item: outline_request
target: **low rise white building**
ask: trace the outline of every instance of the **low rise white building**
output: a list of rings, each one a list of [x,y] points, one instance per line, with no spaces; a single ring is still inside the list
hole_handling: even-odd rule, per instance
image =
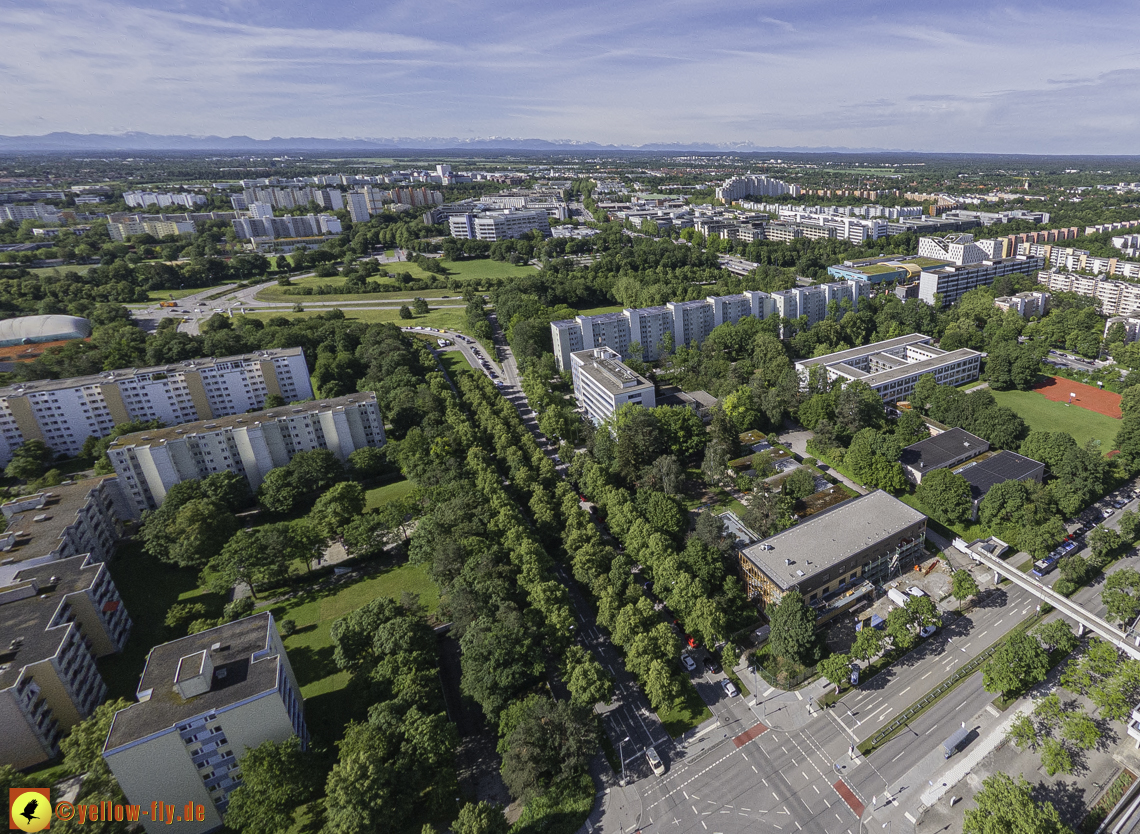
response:
[[[805,384],[812,368],[818,366],[825,368],[829,379],[849,381],[858,380],[867,384],[886,402],[909,399],[919,378],[926,374],[933,374],[937,384],[956,385],[977,379],[984,354],[965,348],[953,351],[945,351],[933,345],[932,337],[916,333],[797,362],[796,369]]]
[[[1027,291],[1011,296],[996,297],[994,301],[994,306],[1005,311],[1014,310],[1024,318],[1043,315],[1047,310],[1050,298],[1049,293],[1038,291]]]
[[[357,448],[382,446],[385,441],[383,423],[375,393],[368,392],[231,416],[121,436],[113,441],[107,452],[135,515],[159,507],[174,484],[191,479],[200,479],[220,471],[233,471],[246,479],[255,492],[271,469],[283,466],[298,452],[327,449],[343,462]]]
[[[652,383],[623,364],[619,353],[607,347],[598,347],[579,351],[571,354],[571,366],[575,396],[594,424],[599,425],[611,417],[626,403],[633,403],[649,408],[655,407],[654,387]]]
[[[537,210],[533,211],[508,209],[474,213],[467,213],[450,216],[448,220],[451,236],[456,238],[495,241],[521,237],[528,232],[537,230],[548,236],[550,232],[549,217],[546,211]]]

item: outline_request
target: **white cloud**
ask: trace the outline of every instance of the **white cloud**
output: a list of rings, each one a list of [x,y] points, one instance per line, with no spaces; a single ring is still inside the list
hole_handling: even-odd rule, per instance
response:
[[[575,138],[605,142],[748,141],[763,145],[885,147],[957,151],[1052,152],[1134,152],[1139,99],[1136,15],[1071,7],[1042,8],[1037,4],[941,11],[911,4],[866,8],[837,3],[723,2],[712,8],[676,0],[663,3],[500,4],[487,0],[430,4],[400,0],[358,10],[349,5],[233,0],[212,6],[187,2],[160,10],[117,0],[31,0],[0,5],[0,133],[132,129],[161,133],[338,136],[490,135]]]

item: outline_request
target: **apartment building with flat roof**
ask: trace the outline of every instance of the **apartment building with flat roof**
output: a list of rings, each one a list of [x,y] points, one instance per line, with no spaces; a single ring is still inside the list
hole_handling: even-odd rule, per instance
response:
[[[107,453],[120,479],[121,487],[136,517],[145,510],[158,508],[173,485],[186,480],[204,478],[217,471],[232,471],[244,477],[255,492],[271,469],[286,465],[297,452],[328,449],[342,462],[358,448],[383,446],[385,439],[382,419],[375,393],[368,392],[265,410],[124,435],[113,440]]]
[[[180,809],[192,801],[205,807],[204,820],[180,821],[180,830],[196,834],[220,828],[233,791],[242,784],[239,761],[248,750],[266,741],[282,742],[296,735],[306,749],[308,741],[301,692],[271,613],[263,612],[155,647],[149,653],[137,690],[138,702],[115,713],[102,754],[129,802],[147,807],[158,797]],[[163,821],[143,816],[143,825],[148,834],[169,830]]]
[[[811,368],[818,366],[823,367],[831,380],[859,380],[867,384],[887,403],[907,398],[913,393],[918,378],[930,372],[939,384],[958,385],[978,378],[981,360],[984,354],[965,348],[952,351],[945,351],[933,345],[932,337],[915,333],[909,335],[796,362],[796,370],[806,384]]]
[[[1140,285],[1123,281],[1111,280],[1100,276],[1096,277],[1051,271],[1040,271],[1036,280],[1052,292],[1072,292],[1080,295],[1094,298],[1100,302],[1100,312],[1107,316],[1128,316],[1140,311]]]
[[[622,363],[620,355],[609,347],[598,347],[571,353],[571,367],[575,397],[595,425],[599,425],[611,417],[626,403],[634,403],[647,408],[655,407],[654,385]]]
[[[107,688],[95,664],[95,658],[122,651],[133,625],[106,566],[87,554],[58,558],[48,556],[0,565],[0,676],[0,762],[21,770],[58,756],[58,743],[65,731],[89,716],[105,697]]]
[[[995,297],[994,306],[1004,311],[1014,310],[1025,319],[1034,316],[1041,316],[1047,311],[1050,298],[1050,293],[1038,291],[1028,291],[1009,296]]]
[[[453,215],[447,219],[451,236],[457,238],[494,241],[517,238],[531,231],[540,231],[546,236],[550,236],[549,216],[545,210],[519,210],[507,209]]]
[[[288,402],[311,398],[314,394],[301,348],[268,349],[240,356],[195,359],[161,366],[110,371],[85,377],[25,382],[0,388],[0,465],[7,465],[15,449],[28,439],[39,439],[56,452],[77,455],[88,437],[105,437],[115,425],[128,422],[158,420],[167,425],[230,415],[263,407],[268,394],[280,395]]]

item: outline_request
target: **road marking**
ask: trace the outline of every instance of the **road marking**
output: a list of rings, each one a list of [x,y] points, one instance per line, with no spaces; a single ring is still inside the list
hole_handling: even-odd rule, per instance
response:
[[[805,798],[801,797],[801,800],[805,805],[809,811],[813,810],[811,805],[809,804]]]
[[[752,766],[753,771],[758,774],[758,771],[755,766]]]
[[[778,800],[779,799],[778,795],[774,792],[772,792],[773,797]]]
[[[917,820],[908,812],[904,812],[904,816],[913,824],[917,824]]]
[[[768,697],[771,693],[775,691],[775,687],[770,687],[763,693],[762,697]]]
[[[851,789],[843,779],[839,779],[832,786],[856,816],[861,818],[866,807],[859,800]],[[835,816],[842,821],[838,814]]]
[[[890,761],[892,761],[892,764],[895,760],[896,761],[904,755],[905,755],[910,751],[904,750]]]
[[[933,668],[932,670],[928,671],[925,675],[923,675],[921,679],[924,679],[934,672]]]
[[[899,696],[904,695],[913,687],[909,686],[901,692],[900,691]]]
[[[1002,625],[1001,624],[1004,620],[1004,618],[1002,618],[995,623],[995,627],[998,626]]]
[[[762,778],[761,780],[765,787],[769,787],[768,783],[767,783],[766,779]]]
[[[821,793],[820,792],[817,786],[813,784],[812,786],[815,791],[816,791],[817,795]]]
[[[795,693],[796,695],[798,700],[802,701],[803,697],[802,693],[798,690],[797,689]]]
[[[695,806],[691,806],[692,810],[695,815],[699,815],[699,813],[696,809]]]
[[[808,779],[806,773],[801,770],[801,775],[804,779],[806,782]]]

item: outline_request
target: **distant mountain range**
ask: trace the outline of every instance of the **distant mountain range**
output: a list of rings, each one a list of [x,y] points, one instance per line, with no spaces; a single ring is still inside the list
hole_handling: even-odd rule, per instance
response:
[[[55,132],[43,135],[0,136],[0,152],[191,151],[249,151],[272,152],[306,151],[431,150],[506,150],[554,152],[563,151],[600,151],[715,152],[882,153],[889,149],[832,147],[762,147],[749,143],[653,143],[641,145],[625,145],[565,140],[524,139],[501,137],[465,139],[454,137],[341,138],[299,137],[256,139],[246,136],[228,136],[155,135],[143,132],[129,132],[121,134],[79,134],[67,132]]]

